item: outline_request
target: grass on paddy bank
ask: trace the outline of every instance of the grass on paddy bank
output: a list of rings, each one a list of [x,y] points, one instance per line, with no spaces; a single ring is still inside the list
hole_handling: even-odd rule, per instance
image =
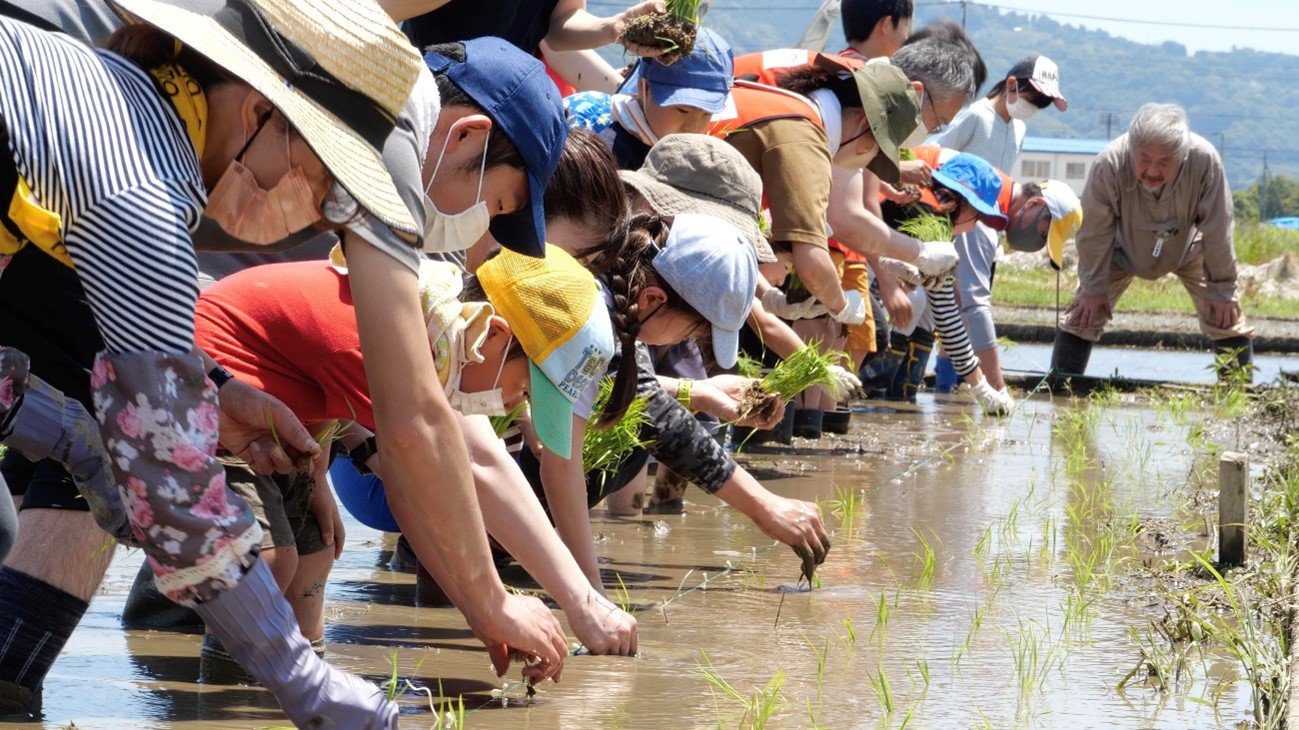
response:
[[[1057,280],[1056,272],[1048,269],[1025,269],[1006,266],[997,271],[993,295],[994,305],[1055,308],[1056,304]],[[1242,266],[1265,264],[1287,254],[1299,254],[1299,232],[1270,226],[1256,224],[1238,227],[1233,237],[1238,263]],[[1120,311],[1139,312],[1194,313],[1192,302],[1176,276],[1168,275],[1154,282],[1136,279],[1119,302]],[[1258,287],[1247,283],[1242,294],[1241,305],[1247,315],[1274,318],[1299,318],[1299,299],[1268,295],[1259,291]],[[1077,284],[1077,266],[1068,266],[1059,276],[1059,298],[1061,307],[1068,306]]]

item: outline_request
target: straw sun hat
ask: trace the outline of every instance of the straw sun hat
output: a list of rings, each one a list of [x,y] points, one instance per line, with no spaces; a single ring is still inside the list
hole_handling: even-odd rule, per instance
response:
[[[341,186],[367,211],[390,227],[416,235],[418,228],[382,161],[380,152],[415,82],[423,61],[377,3],[351,0],[228,0],[217,10],[212,3],[195,3],[190,0],[109,0],[125,17],[152,25],[192,48],[265,96],[292,124]]]

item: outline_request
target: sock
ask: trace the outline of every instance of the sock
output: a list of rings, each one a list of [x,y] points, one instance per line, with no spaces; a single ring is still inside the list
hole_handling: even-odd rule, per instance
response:
[[[10,682],[29,689],[35,694],[40,688],[47,673],[86,611],[89,604],[47,583],[7,567],[0,567],[0,682]]]

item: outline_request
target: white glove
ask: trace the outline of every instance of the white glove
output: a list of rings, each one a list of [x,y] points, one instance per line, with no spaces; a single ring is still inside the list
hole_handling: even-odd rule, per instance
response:
[[[973,393],[987,415],[1002,416],[1009,415],[1015,404],[1007,389],[998,390],[992,387],[988,381],[984,380],[972,387]]]
[[[765,292],[759,300],[765,310],[782,319],[788,320],[809,319],[823,315],[827,313],[826,307],[814,298],[810,297],[802,302],[794,303],[788,302],[786,293],[779,288],[773,287]]]
[[[853,290],[844,290],[845,304],[842,310],[838,312],[830,312],[830,316],[839,323],[849,325],[855,325],[863,323],[869,314],[868,307],[860,292]]]
[[[862,384],[859,378],[853,373],[838,365],[832,365],[828,368],[836,383],[828,388],[831,392],[831,396],[841,402],[845,397],[861,390]]]
[[[913,263],[916,268],[927,277],[935,277],[944,275],[954,270],[959,260],[958,255],[952,242],[942,241],[922,243],[919,255]]]
[[[892,258],[882,257],[878,261],[880,273],[885,273],[897,279],[900,283],[904,283],[914,287],[920,285],[924,278],[918,269],[913,265]]]

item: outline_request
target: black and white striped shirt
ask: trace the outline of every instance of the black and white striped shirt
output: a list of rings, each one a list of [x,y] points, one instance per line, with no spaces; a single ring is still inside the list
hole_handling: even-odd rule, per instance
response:
[[[191,237],[207,200],[197,156],[180,120],[147,73],[115,54],[93,50],[73,39],[0,17],[0,116],[8,131],[11,159],[41,205],[61,216],[63,239],[86,292],[108,351],[116,353],[143,351],[188,352],[193,344],[197,268]]]

